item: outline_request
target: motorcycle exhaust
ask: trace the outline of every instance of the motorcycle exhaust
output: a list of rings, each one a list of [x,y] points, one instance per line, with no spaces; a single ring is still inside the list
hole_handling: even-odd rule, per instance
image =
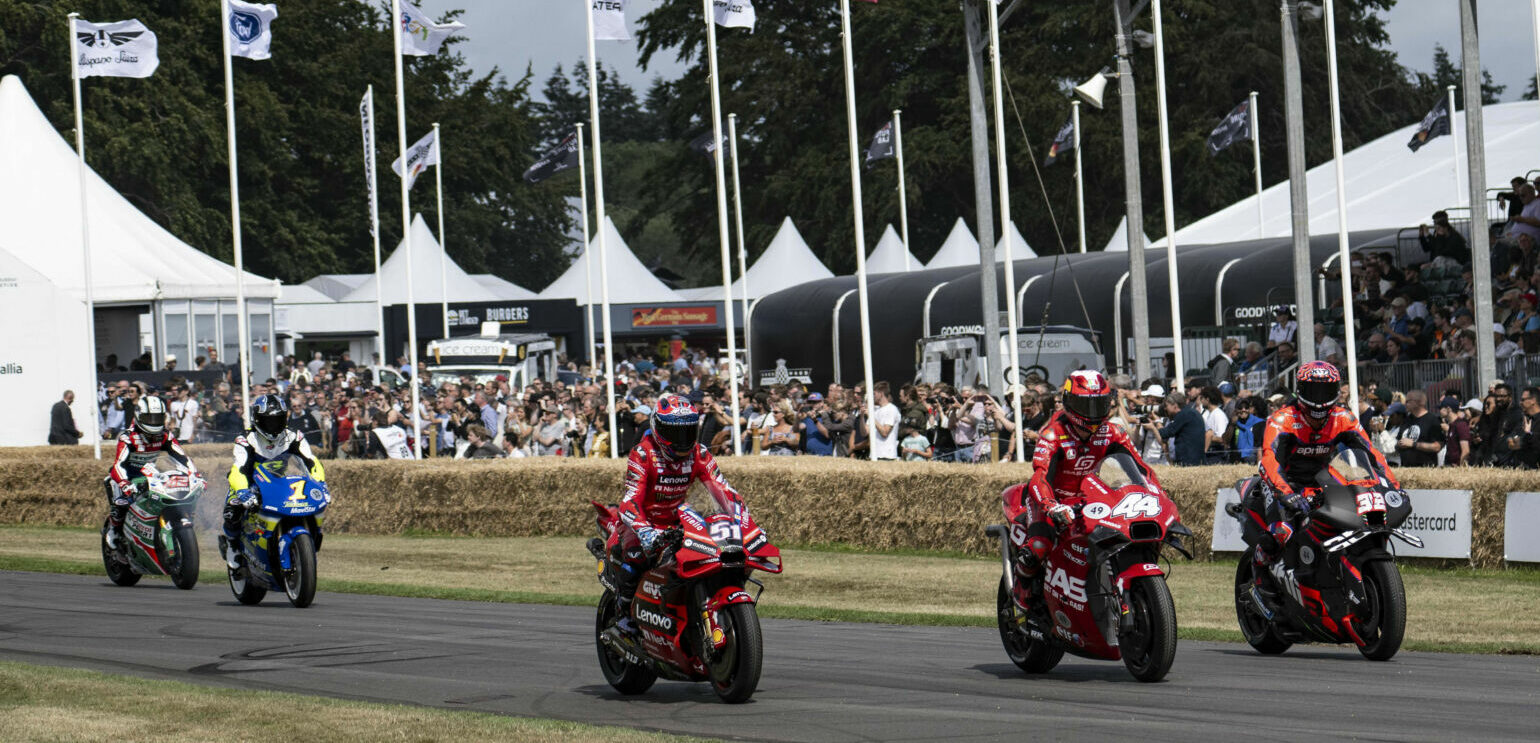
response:
[[[986,536],[998,538],[1000,542],[1001,557],[1006,588],[1009,596],[1015,596],[1015,584],[1014,573],[1011,563],[1007,538],[1007,528],[1003,525],[990,525],[986,527]]]

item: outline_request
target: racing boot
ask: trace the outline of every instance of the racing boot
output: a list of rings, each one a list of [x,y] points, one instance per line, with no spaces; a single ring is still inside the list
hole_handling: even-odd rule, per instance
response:
[[[1268,575],[1280,557],[1284,546],[1292,535],[1292,527],[1283,521],[1271,525],[1253,551],[1253,583],[1249,593],[1254,607],[1266,619],[1271,620],[1280,606],[1280,597]]]
[[[630,614],[630,607],[639,582],[639,572],[634,566],[627,564],[622,564],[617,572],[619,579],[615,596],[618,620],[615,626],[623,637],[634,639],[639,635],[639,631]]]
[[[241,566],[238,557],[241,551],[239,535],[227,521],[223,532],[218,541],[221,554],[229,570],[238,570]]]
[[[121,549],[123,542],[123,527],[127,506],[112,504],[109,520],[109,527],[106,534],[106,542],[108,549],[116,552]]]

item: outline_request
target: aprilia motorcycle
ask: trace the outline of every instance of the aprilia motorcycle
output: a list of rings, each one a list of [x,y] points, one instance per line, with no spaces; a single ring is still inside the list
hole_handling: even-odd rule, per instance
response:
[[[679,507],[680,527],[666,531],[659,564],[641,577],[629,611],[640,637],[628,637],[619,631],[615,596],[619,566],[607,557],[605,546],[611,533],[622,526],[615,507],[593,502],[601,537],[588,540],[588,549],[598,561],[599,582],[606,588],[597,605],[596,642],[600,667],[608,683],[622,694],[634,695],[647,691],[659,677],[682,681],[709,681],[717,695],[729,704],[748,701],[757,686],[762,666],[761,631],[755,605],[764,585],[750,576],[750,571],[782,572],[781,555],[742,505],[725,502],[714,494],[715,512],[703,517],[687,504]],[[744,589],[749,582],[760,588],[753,597]]]
[[[1066,652],[1092,659],[1121,660],[1138,681],[1156,682],[1168,674],[1177,645],[1175,609],[1158,560],[1167,545],[1191,559],[1179,538],[1192,534],[1181,522],[1174,502],[1145,478],[1130,455],[1117,452],[1107,457],[1097,474],[1084,478],[1079,498],[1065,502],[1076,514],[1032,579],[1022,576],[1019,559],[1027,544],[1026,527],[1017,522],[989,526],[985,533],[1000,540],[1003,572],[997,595],[998,629],[1010,660],[1027,673],[1045,673],[1056,666]],[[1024,485],[1005,490],[1007,517],[1018,510]]]
[[[197,499],[206,487],[202,477],[183,467],[163,472],[147,467],[142,478],[135,478],[145,486],[128,508],[124,518],[123,536],[116,551],[108,548],[106,536],[110,526],[110,518],[104,525],[101,534],[102,555],[107,575],[117,586],[133,586],[145,574],[169,576],[179,589],[192,589],[197,582],[199,570],[199,553],[193,525]]]
[[[253,470],[253,485],[260,499],[260,507],[248,509],[242,528],[241,550],[237,555],[238,568],[226,570],[231,591],[240,603],[250,605],[259,603],[269,590],[283,590],[293,607],[304,608],[312,603],[316,589],[316,553],[321,547],[324,512],[331,499],[326,485],[304,474],[283,477],[284,467],[266,463]],[[296,461],[291,467],[294,472],[306,473],[305,468]],[[225,551],[225,536],[220,536],[221,553]]]
[[[1254,477],[1237,484],[1242,502],[1227,506],[1227,512],[1239,521],[1248,550],[1240,556],[1235,579],[1235,603],[1239,626],[1251,647],[1264,654],[1280,654],[1298,642],[1353,643],[1368,660],[1387,660],[1396,654],[1405,635],[1406,607],[1404,586],[1389,543],[1392,536],[1418,548],[1423,541],[1398,529],[1413,510],[1405,492],[1388,488],[1373,477],[1366,452],[1344,449],[1316,476],[1320,489],[1304,492],[1313,508],[1292,520],[1293,532],[1283,546],[1281,556],[1262,572],[1261,591],[1256,580],[1259,568],[1253,556],[1261,539],[1272,539],[1259,512],[1266,505],[1259,478]]]

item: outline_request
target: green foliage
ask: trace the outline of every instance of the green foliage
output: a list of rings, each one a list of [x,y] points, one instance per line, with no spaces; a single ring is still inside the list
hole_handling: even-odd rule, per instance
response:
[[[388,165],[397,156],[392,37],[385,31],[388,4],[342,0],[310,0],[283,5],[275,25],[271,61],[234,60],[244,252],[248,270],[296,283],[320,273],[373,270],[357,105],[367,85],[375,88],[382,244],[387,252],[401,239],[399,190]],[[151,79],[89,78],[83,82],[87,154],[91,165],[140,209],[188,243],[223,260],[231,259],[223,78],[217,0],[86,0],[77,6],[85,19],[102,22],[138,17],[158,35],[161,66]],[[572,220],[556,193],[515,187],[538,144],[528,76],[511,84],[496,71],[475,78],[452,48],[439,56],[405,59],[410,141],[424,135],[432,121],[443,122],[446,227],[449,252],[468,272],[491,272],[537,290],[564,269],[558,257]],[[18,75],[62,135],[71,136],[72,119],[65,13],[77,7],[41,0],[0,0],[0,73]],[[422,178],[413,195],[413,209],[434,222],[433,179]]]
[[[1425,97],[1435,101],[1437,96],[1446,95],[1447,88],[1451,85],[1457,87],[1456,106],[1457,110],[1464,110],[1463,88],[1464,82],[1462,69],[1453,63],[1449,52],[1440,44],[1436,44],[1434,50],[1432,74],[1417,73],[1418,85]],[[1489,70],[1482,68],[1482,104],[1488,105],[1500,102],[1500,98],[1507,86],[1496,84]]]
[[[745,221],[751,258],[766,245],[783,216],[790,215],[827,266],[847,274],[855,268],[838,4],[782,0],[759,0],[757,30],[718,29],[724,111],[740,114]],[[963,17],[957,3],[885,0],[879,5],[852,3],[852,18],[860,145],[863,149],[894,108],[902,108],[913,251],[928,260],[960,215],[976,230]],[[1264,174],[1274,183],[1286,173],[1279,16],[1276,0],[1170,0],[1164,18],[1178,226],[1245,197],[1251,192],[1251,158],[1232,151],[1210,158],[1203,144],[1211,128],[1252,89],[1260,92]],[[1046,206],[1051,204],[1068,250],[1074,249],[1074,169],[1062,165],[1042,171],[1048,194],[1039,188],[1032,169],[1069,113],[1068,89],[1113,60],[1115,23],[1110,1],[1018,2],[1001,29],[1007,81],[1014,100],[1006,100],[1013,217],[1038,253],[1053,253],[1060,244]],[[1365,0],[1339,9],[1345,144],[1355,146],[1419,119],[1428,105],[1390,50],[1381,16],[1395,0]],[[665,3],[636,22],[644,62],[664,53],[692,64],[652,111],[664,121],[666,137],[685,137],[706,127],[709,109],[701,9],[690,3]],[[682,149],[656,169],[654,182],[671,188],[650,198],[649,213],[674,212],[682,252],[701,263],[716,256],[715,194],[695,155]],[[1106,242],[1123,213],[1121,132],[1115,97],[1106,111],[1082,110],[1089,245]],[[1147,232],[1162,235],[1153,52],[1139,49],[1134,54]],[[1303,23],[1301,33],[1308,159],[1314,165],[1330,157],[1324,32],[1320,23]],[[887,160],[862,174],[868,251],[885,223],[897,223],[896,164]],[[1030,150],[1012,108],[1019,108]],[[1136,26],[1151,29],[1148,11]]]

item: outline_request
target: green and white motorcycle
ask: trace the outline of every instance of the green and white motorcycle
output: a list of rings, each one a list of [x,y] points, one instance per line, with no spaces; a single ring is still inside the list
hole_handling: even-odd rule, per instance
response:
[[[196,503],[206,486],[204,479],[196,473],[180,467],[174,470],[160,472],[147,469],[143,478],[134,478],[144,485],[125,513],[122,538],[116,551],[108,546],[107,536],[111,519],[104,523],[101,534],[102,555],[107,576],[118,586],[133,586],[144,575],[168,575],[179,589],[192,589],[197,582],[199,573],[199,554],[194,527]]]

